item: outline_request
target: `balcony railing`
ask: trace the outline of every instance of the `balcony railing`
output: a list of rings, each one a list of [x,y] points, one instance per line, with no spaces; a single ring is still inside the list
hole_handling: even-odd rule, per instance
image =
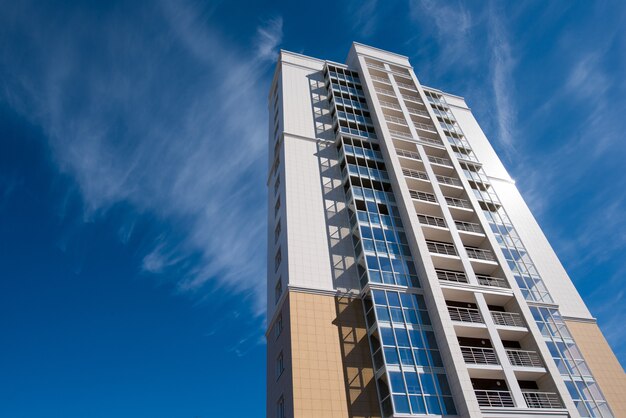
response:
[[[421,160],[420,156],[417,152],[396,148],[396,152],[398,156],[400,156],[410,158],[417,160]]]
[[[402,110],[400,106],[400,105],[390,102],[381,100],[379,101],[381,105],[382,106],[383,106],[397,110]]]
[[[450,244],[432,241],[426,241],[428,249],[431,253],[434,253],[446,255],[456,256],[458,255],[454,246],[454,245]]]
[[[414,139],[410,133],[408,133],[391,129],[389,129],[390,134],[397,137],[404,138],[412,140]]]
[[[513,349],[506,349],[508,359],[513,366],[530,367],[543,367],[543,363],[537,352],[533,351]]]
[[[559,397],[556,393],[548,392],[542,392],[522,391],[526,403],[529,408],[539,408],[544,409],[563,408],[563,405]]]
[[[478,401],[479,406],[484,407],[514,407],[514,403],[510,392],[506,391],[490,390],[475,390],[475,394]]]
[[[395,94],[395,92],[391,90],[380,88],[374,87],[376,88],[374,90],[378,93],[384,94],[390,96],[396,97]]]
[[[424,180],[428,181],[428,175],[424,172],[419,171],[406,168],[403,168],[402,171],[405,176],[408,177]]]
[[[405,94],[403,94],[402,97],[406,100],[408,100],[416,103],[423,104],[422,100],[417,96]]]
[[[460,180],[456,178],[445,176],[440,175],[436,175],[437,180],[441,183],[449,185],[458,187],[462,187],[462,184]]]
[[[482,233],[482,230],[479,224],[461,221],[455,221],[455,226],[456,224],[457,229],[468,232],[478,233]]]
[[[408,126],[405,119],[387,115],[384,116],[386,121],[389,122],[395,123],[401,125]]]
[[[434,194],[418,191],[413,190],[409,189],[410,196],[414,199],[435,203],[437,202],[436,198]]]
[[[424,137],[419,137],[418,140],[423,142],[441,147],[443,146],[442,142],[440,140]]]
[[[430,132],[436,132],[436,129],[431,125],[415,122],[414,121],[414,126],[418,129],[424,130]]]
[[[480,249],[478,248],[466,247],[466,250],[469,258],[488,261],[496,261],[496,259],[492,252],[489,250]]]
[[[492,317],[496,325],[508,326],[521,327],[525,327],[525,324],[520,314],[510,312],[490,311]]]
[[[448,306],[448,310],[451,320],[456,321],[462,322],[477,323],[484,323],[481,315],[478,309],[472,308],[468,308]]]
[[[417,216],[420,223],[426,225],[445,228],[446,226],[445,220],[442,218],[430,216],[428,215],[418,214]]]
[[[461,351],[465,362],[472,364],[480,364],[495,365],[499,364],[496,356],[494,348],[488,348],[465,346],[461,346]]]
[[[451,160],[434,156],[428,156],[428,160],[432,163],[433,163],[445,166],[452,167],[452,163]]]
[[[377,81],[382,82],[387,84],[391,84],[389,79],[387,78],[382,77],[373,75],[370,75],[371,79]]]
[[[367,65],[368,67],[373,68],[385,70],[387,69],[384,66],[384,65],[368,62]]]
[[[407,106],[407,111],[408,109],[409,113],[418,115],[424,117],[429,117],[429,116],[428,112],[422,110]]]
[[[487,276],[480,275],[476,275],[478,281],[480,285],[492,287],[509,288],[508,282],[504,279]]]
[[[465,274],[461,272],[457,272],[435,269],[436,273],[439,280],[461,283],[468,283],[467,278]]]
[[[407,89],[411,89],[415,92],[417,93],[416,87],[412,85],[400,82],[399,83],[396,79],[396,84],[400,87]]]
[[[472,209],[472,206],[469,200],[462,199],[450,197],[445,197],[446,203],[450,206],[458,207],[459,208]]]

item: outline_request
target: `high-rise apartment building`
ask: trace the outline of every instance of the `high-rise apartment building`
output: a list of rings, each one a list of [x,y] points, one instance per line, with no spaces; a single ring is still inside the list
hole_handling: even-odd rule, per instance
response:
[[[268,255],[267,418],[456,416],[478,417],[626,417],[626,379],[622,369],[595,322],[463,98],[421,85],[406,57],[354,43],[344,65],[282,50],[269,93]]]

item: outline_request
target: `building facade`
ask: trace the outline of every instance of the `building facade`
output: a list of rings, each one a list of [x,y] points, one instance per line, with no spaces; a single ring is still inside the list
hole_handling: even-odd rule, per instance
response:
[[[406,57],[354,43],[344,65],[281,50],[269,96],[268,250],[267,417],[403,417],[418,416],[507,417],[626,417],[626,376],[598,327],[463,98],[421,85]]]

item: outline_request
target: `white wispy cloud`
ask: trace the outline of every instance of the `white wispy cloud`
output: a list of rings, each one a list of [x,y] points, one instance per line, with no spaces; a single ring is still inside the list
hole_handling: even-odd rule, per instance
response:
[[[503,17],[492,8],[488,14],[490,47],[492,52],[491,61],[491,81],[495,102],[495,108],[498,131],[498,136],[497,140],[502,144],[505,151],[510,153],[515,150],[516,124],[516,108],[514,99],[515,91],[515,84],[513,76],[513,72],[516,65],[513,56],[510,43],[503,22]]]
[[[114,206],[123,203],[139,214],[149,214],[167,227],[143,258],[144,272],[175,277],[177,289],[187,292],[197,292],[208,284],[248,295],[258,315],[265,310],[265,192],[267,120],[265,98],[270,67],[282,38],[282,19],[278,17],[260,23],[247,47],[233,44],[210,24],[212,11],[187,2],[161,2],[158,8],[142,10],[129,6],[128,18],[122,20],[80,13],[63,17],[65,21],[52,34],[43,29],[21,34],[34,56],[33,63],[9,60],[16,51],[5,51],[2,56],[7,77],[2,84],[2,98],[44,130],[58,168],[74,178],[89,216],[96,218]],[[37,29],[47,19],[46,10],[24,2],[5,24]],[[133,231],[132,224],[120,226],[120,240],[127,243]]]

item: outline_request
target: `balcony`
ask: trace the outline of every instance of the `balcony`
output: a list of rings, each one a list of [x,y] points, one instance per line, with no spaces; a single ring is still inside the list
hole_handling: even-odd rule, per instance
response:
[[[391,129],[389,129],[389,131],[391,135],[396,137],[403,138],[411,140],[414,140],[413,136],[409,133],[395,130]]]
[[[448,167],[453,167],[451,160],[434,156],[428,156],[428,160],[432,163],[437,164]]]
[[[472,206],[469,200],[462,199],[450,197],[445,197],[446,202],[449,206],[466,209],[472,209]]]
[[[516,313],[508,312],[494,311],[490,311],[493,320],[496,325],[504,326],[521,327],[525,327],[525,324],[520,314]]]
[[[469,346],[461,346],[461,351],[465,362],[470,364],[493,365],[499,365],[494,348],[473,347]]]
[[[424,172],[410,169],[406,168],[402,168],[402,173],[403,171],[404,176],[417,179],[428,181],[428,175]]]
[[[400,82],[396,80],[396,83],[398,86],[403,88],[412,90],[417,93],[416,87],[412,85],[405,83]]]
[[[391,84],[389,79],[383,77],[372,75],[369,77],[373,80],[387,84]]]
[[[504,279],[481,275],[476,275],[478,281],[480,285],[491,287],[508,288],[506,289],[510,288],[507,281]]]
[[[405,119],[392,116],[389,115],[385,115],[384,117],[387,122],[389,122],[404,126],[408,126]]]
[[[414,114],[421,117],[430,117],[427,111],[422,110],[407,106],[407,110],[408,110],[410,114]]]
[[[412,199],[433,203],[437,202],[436,198],[434,194],[424,192],[413,190],[409,190],[409,193]]]
[[[446,224],[444,219],[442,218],[430,216],[428,215],[418,214],[417,216],[420,223],[420,224],[432,226],[437,227],[446,228]]]
[[[514,407],[514,403],[510,391],[490,390],[475,390],[475,394],[478,401],[479,406],[484,407],[504,408],[505,407]]]
[[[421,159],[420,155],[416,152],[406,150],[402,149],[396,148],[396,154],[399,156],[413,159],[417,160],[421,160]]]
[[[479,224],[475,223],[466,222],[460,221],[455,221],[455,224],[458,230],[467,232],[478,233],[482,234],[482,229]]]
[[[400,105],[390,102],[381,100],[379,100],[380,105],[382,106],[396,110],[400,110],[401,112],[402,108],[400,106]]]
[[[434,145],[439,147],[443,147],[443,145],[441,141],[436,139],[431,138],[423,137],[420,136],[418,139],[419,141],[427,143],[431,145]]]
[[[453,256],[458,256],[454,245],[446,243],[431,241],[426,241],[429,252],[437,254]]]
[[[423,101],[417,96],[405,94],[403,94],[402,97],[406,100],[408,100],[416,103],[423,104]]]
[[[367,66],[371,68],[379,69],[387,71],[384,65],[370,62],[367,62]]]
[[[442,270],[436,269],[437,278],[441,281],[455,282],[458,283],[468,283],[467,277],[466,277],[465,273],[452,271]]]
[[[479,260],[490,261],[495,262],[496,258],[490,250],[486,250],[477,248],[469,247],[465,248],[469,258]]]
[[[556,393],[548,392],[544,392],[522,391],[526,403],[529,408],[550,409],[559,409],[564,407],[559,397]]]
[[[395,93],[393,90],[391,90],[385,89],[376,87],[374,88],[375,92],[389,96],[396,98]]]
[[[456,178],[445,176],[440,175],[436,175],[436,177],[439,183],[445,184],[451,186],[458,187],[462,187],[462,184],[460,180]]]
[[[476,323],[483,324],[484,322],[480,313],[478,309],[472,308],[468,308],[449,306],[447,308],[451,318],[451,320],[461,322],[472,323]]]
[[[544,367],[543,363],[537,352],[533,351],[514,349],[506,349],[507,356],[512,366],[527,367]]]
[[[414,124],[415,128],[423,130],[429,132],[436,133],[436,129],[431,125],[416,122],[412,123]]]

